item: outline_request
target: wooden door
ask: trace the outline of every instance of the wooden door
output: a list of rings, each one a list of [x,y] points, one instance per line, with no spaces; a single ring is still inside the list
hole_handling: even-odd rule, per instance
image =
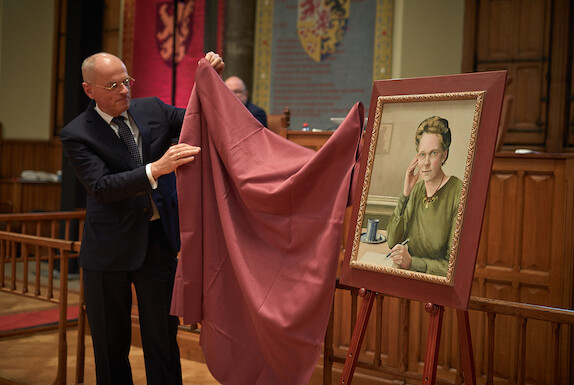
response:
[[[567,126],[567,133],[566,138],[567,146],[570,148],[574,147],[574,76],[571,76],[570,80],[570,86],[568,99],[569,101],[569,118]],[[574,57],[571,61],[570,73],[574,75]],[[571,27],[570,35],[574,36],[574,22]]]
[[[485,71],[505,69],[509,71],[510,82],[507,87],[507,94],[513,95],[514,101],[508,124],[508,130],[503,140],[506,149],[525,148],[547,152],[559,152],[574,151],[574,140],[567,141],[569,105],[567,90],[571,87],[568,83],[572,73],[572,66],[569,62],[572,54],[572,22],[569,16],[572,6],[572,2],[560,0],[467,0],[465,11],[465,30],[463,72]]]

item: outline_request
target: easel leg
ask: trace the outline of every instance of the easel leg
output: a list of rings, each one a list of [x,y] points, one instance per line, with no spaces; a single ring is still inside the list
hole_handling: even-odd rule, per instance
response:
[[[476,376],[470,329],[468,311],[457,310],[457,317],[460,345],[463,372],[464,376],[464,383],[468,385],[476,385]]]
[[[430,317],[426,351],[422,385],[435,384],[436,376],[436,372],[440,342],[441,329],[444,310],[444,306],[439,306],[429,303],[425,304],[425,310],[430,313]]]
[[[350,385],[358,357],[361,344],[366,331],[366,328],[376,293],[367,290],[362,287],[359,291],[360,296],[364,297],[357,319],[350,344],[348,354],[345,361],[340,383],[342,385]]]

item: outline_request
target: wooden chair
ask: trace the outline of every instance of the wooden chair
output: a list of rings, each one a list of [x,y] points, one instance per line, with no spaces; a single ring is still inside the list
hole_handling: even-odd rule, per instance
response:
[[[1,200],[3,201],[0,201],[0,214],[11,214],[13,211],[13,205],[12,201],[5,200]],[[7,225],[6,221],[4,221],[0,220],[0,231],[4,231],[7,229]]]
[[[13,208],[14,206],[12,201],[7,200],[3,200],[1,201],[0,202],[0,214],[8,214],[13,213]]]
[[[288,107],[285,107],[282,114],[269,114],[267,117],[268,125],[268,129],[274,132],[283,137],[287,138],[287,131],[290,125],[290,111]]]

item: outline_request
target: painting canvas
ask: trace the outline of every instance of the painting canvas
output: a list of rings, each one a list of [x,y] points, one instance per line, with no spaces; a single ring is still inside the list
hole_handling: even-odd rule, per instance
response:
[[[382,81],[374,83],[368,123],[364,139],[359,180],[357,180],[341,278],[342,283],[379,292],[456,308],[466,309],[471,286],[497,132],[506,76],[504,71],[494,72]]]

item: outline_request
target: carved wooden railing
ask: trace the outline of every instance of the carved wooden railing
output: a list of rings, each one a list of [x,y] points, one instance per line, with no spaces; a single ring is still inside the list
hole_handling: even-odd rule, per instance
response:
[[[495,339],[496,321],[497,316],[508,316],[517,318],[520,326],[518,345],[514,347],[518,360],[518,373],[515,384],[525,384],[526,355],[529,349],[537,349],[537,346],[528,346],[526,329],[530,321],[542,321],[551,325],[551,355],[550,360],[553,364],[546,383],[553,384],[569,384],[574,380],[572,370],[564,370],[564,367],[572,367],[574,343],[571,329],[574,324],[574,310],[556,308],[470,296],[469,310],[481,312],[487,321],[486,343],[488,347],[486,371],[476,382],[487,384],[494,384]],[[365,360],[365,355],[357,361],[356,368],[367,369],[363,372],[371,376],[372,381],[362,379],[360,384],[376,384],[383,383],[382,376],[387,381],[399,381],[405,383],[422,383],[422,372],[408,370],[409,299],[397,299],[400,303],[400,345],[401,357],[397,366],[383,365],[381,358],[382,315],[384,295],[377,294],[375,302],[376,310],[371,318],[375,325],[375,344],[370,355]],[[344,365],[346,354],[335,354],[333,335],[334,314],[332,310],[324,345],[323,370],[323,385],[330,385],[334,383],[333,369],[334,363]],[[351,332],[354,329],[359,302],[358,289],[337,283],[336,289],[341,295],[351,295],[350,311],[349,315]],[[436,384],[460,384],[464,381],[460,361],[453,378],[437,378]],[[566,333],[567,339],[560,334],[563,328]],[[373,379],[379,376],[381,381]]]
[[[50,213],[0,214],[0,291],[57,304],[59,308],[58,337],[58,366],[55,384],[66,384],[67,376],[67,338],[66,334],[68,327],[77,324],[78,328],[76,372],[76,384],[83,384],[85,348],[84,344],[85,328],[85,308],[83,298],[83,288],[80,278],[79,311],[78,322],[67,322],[68,300],[68,263],[70,259],[76,257],[80,247],[80,242],[71,239],[71,233],[81,236],[85,212],[52,212]],[[55,325],[1,333],[0,338],[48,330]],[[48,262],[48,272],[47,277],[41,274],[42,262]],[[58,278],[54,276],[55,261],[60,261],[60,273]],[[54,284],[55,279],[59,279],[59,286],[55,289]],[[31,273],[35,273],[32,283],[29,278]]]

